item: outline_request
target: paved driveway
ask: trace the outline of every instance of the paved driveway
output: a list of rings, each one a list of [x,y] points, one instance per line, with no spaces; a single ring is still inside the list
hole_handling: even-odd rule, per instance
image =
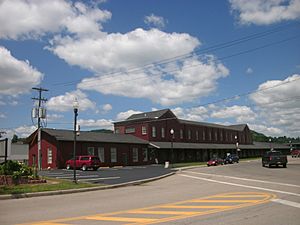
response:
[[[119,184],[141,180],[158,177],[170,173],[171,171],[170,169],[166,169],[161,165],[147,165],[145,166],[131,166],[116,168],[101,168],[96,171],[86,171],[76,170],[76,176],[78,181],[82,181],[95,184],[103,184],[110,185]],[[59,169],[55,169],[57,170],[41,171],[40,170],[39,175],[61,179],[73,180],[73,170]]]

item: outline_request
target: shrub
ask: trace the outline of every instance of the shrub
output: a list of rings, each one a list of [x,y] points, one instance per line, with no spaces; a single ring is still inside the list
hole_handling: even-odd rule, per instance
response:
[[[34,176],[32,168],[29,167],[16,161],[14,161],[10,160],[5,163],[3,163],[0,167],[0,175],[12,175],[13,179],[17,179],[21,177],[22,176],[28,177],[29,176]]]

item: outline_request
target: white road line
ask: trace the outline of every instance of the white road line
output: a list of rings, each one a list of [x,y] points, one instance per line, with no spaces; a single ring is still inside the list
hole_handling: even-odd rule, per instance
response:
[[[120,177],[103,177],[105,178],[101,178],[87,179],[83,179],[81,180],[87,181],[100,180],[116,179],[120,179]]]
[[[202,175],[213,176],[227,178],[240,180],[249,181],[264,183],[280,185],[284,186],[295,187],[299,187],[300,189],[300,186],[298,185],[282,183],[267,181],[260,180],[254,179],[250,179],[246,178],[236,177],[221,175],[214,174],[204,173],[189,171],[184,171],[184,173],[190,173]]]
[[[296,202],[289,201],[280,199],[273,199],[270,201],[274,202],[290,206],[298,208],[300,208],[300,204]]]
[[[224,184],[228,185],[241,187],[254,189],[268,191],[278,193],[284,194],[297,196],[300,197],[300,194],[296,193],[283,191],[279,190],[272,189],[259,187],[246,185],[239,184],[227,182],[204,178],[193,176],[181,174],[177,174],[180,176],[188,177],[190,178],[202,180],[218,183]]]
[[[96,178],[99,176],[95,175],[91,175],[87,176],[84,175],[80,176],[82,175],[77,175],[78,179],[79,177],[83,179],[86,178]],[[69,176],[57,176],[54,178],[61,179],[66,179],[71,178],[74,176],[70,174]]]

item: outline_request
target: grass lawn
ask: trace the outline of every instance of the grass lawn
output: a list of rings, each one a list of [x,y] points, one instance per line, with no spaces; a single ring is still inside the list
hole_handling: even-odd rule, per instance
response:
[[[47,180],[47,183],[35,184],[26,184],[7,186],[0,186],[0,195],[7,194],[15,194],[30,193],[35,192],[52,191],[59,190],[74,189],[92,187],[100,186],[98,185],[84,183],[80,183],[76,184],[71,181],[63,180],[61,179],[45,178],[43,178]]]
[[[190,162],[188,163],[176,163],[172,165],[172,168],[178,168],[182,167],[195,166],[206,165],[206,162]]]

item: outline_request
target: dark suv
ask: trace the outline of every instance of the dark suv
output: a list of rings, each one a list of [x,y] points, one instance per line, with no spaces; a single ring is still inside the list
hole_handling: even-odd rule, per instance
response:
[[[232,154],[228,155],[224,160],[224,163],[227,164],[239,163],[239,156],[237,155]]]
[[[76,162],[75,166],[76,168],[80,168],[84,171],[90,168],[94,170],[97,170],[100,166],[100,161],[99,157],[95,156],[87,155],[83,156],[76,156]],[[74,168],[74,159],[71,159],[66,162],[66,168],[69,169]]]

